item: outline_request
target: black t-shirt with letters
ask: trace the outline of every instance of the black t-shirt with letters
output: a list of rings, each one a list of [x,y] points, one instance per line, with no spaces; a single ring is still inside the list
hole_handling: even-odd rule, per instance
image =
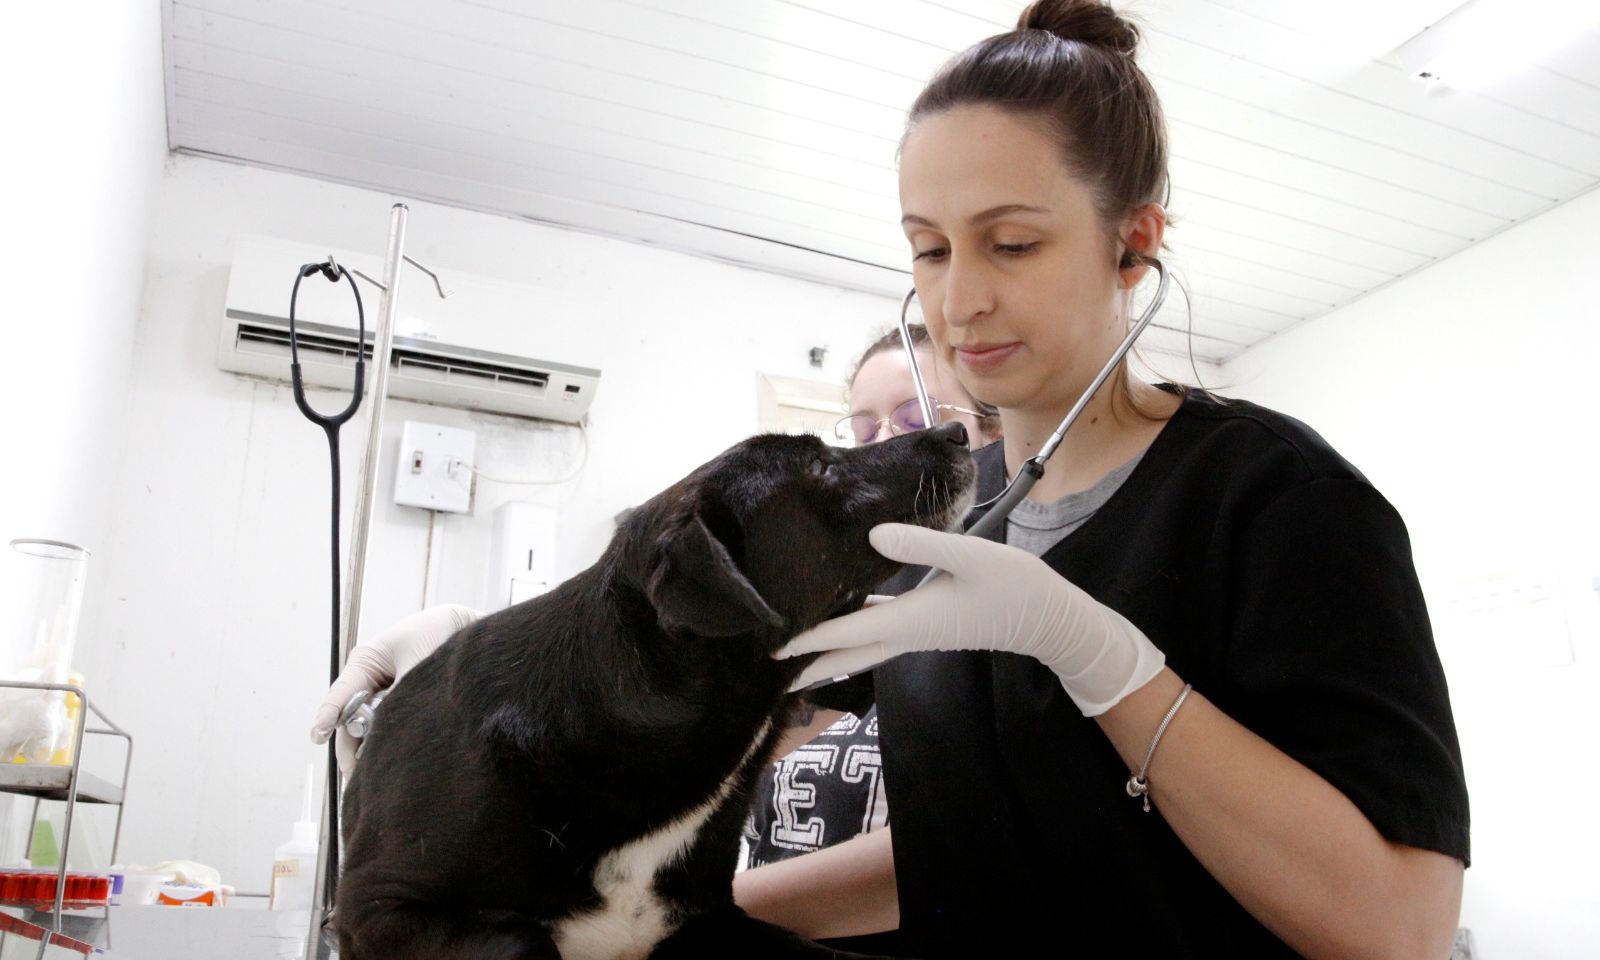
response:
[[[744,832],[748,848],[747,867],[757,867],[828,847],[884,825],[887,821],[876,708],[872,706],[858,715],[850,712],[791,753],[770,763],[754,790]]]

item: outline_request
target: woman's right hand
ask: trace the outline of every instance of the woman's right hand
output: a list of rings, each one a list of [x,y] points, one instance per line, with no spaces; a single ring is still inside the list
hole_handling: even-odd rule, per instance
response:
[[[483,614],[466,606],[450,604],[432,607],[407,616],[372,638],[354,647],[337,680],[331,685],[316,712],[310,733],[313,743],[324,744],[337,729],[336,751],[341,772],[348,776],[353,770],[358,741],[339,726],[338,719],[351,698],[359,692],[375,693],[392,685],[460,629],[480,618]]]

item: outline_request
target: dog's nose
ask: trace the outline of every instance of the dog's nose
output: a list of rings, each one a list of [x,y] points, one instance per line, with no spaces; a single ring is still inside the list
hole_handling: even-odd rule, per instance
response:
[[[963,424],[957,421],[951,421],[938,426],[929,432],[932,436],[944,441],[965,447],[969,441],[967,430]]]

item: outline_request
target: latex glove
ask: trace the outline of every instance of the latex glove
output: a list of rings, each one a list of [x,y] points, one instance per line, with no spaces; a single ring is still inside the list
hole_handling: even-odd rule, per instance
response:
[[[311,740],[318,744],[326,743],[338,723],[338,719],[349,700],[360,691],[373,693],[391,686],[460,629],[480,618],[482,613],[462,605],[439,605],[406,616],[375,636],[356,645],[336,681],[331,685],[316,712],[311,730]],[[340,726],[337,732],[336,752],[340,769],[346,776],[353,770],[358,742]]]
[[[1052,669],[1073,701],[1086,716],[1098,716],[1154,677],[1164,667],[1164,656],[1138,628],[1055,572],[1038,558],[1020,549],[991,541],[904,524],[881,524],[869,532],[870,543],[879,553],[893,560],[938,568],[946,572],[933,581],[893,600],[826,622],[796,638],[775,655],[779,658],[824,651],[798,678],[795,688],[821,680],[862,671],[898,654],[917,651],[1007,651],[1031,656]]]

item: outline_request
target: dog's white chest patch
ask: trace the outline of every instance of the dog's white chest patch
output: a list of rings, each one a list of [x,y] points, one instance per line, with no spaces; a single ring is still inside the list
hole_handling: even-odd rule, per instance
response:
[[[654,891],[654,880],[660,870],[672,864],[688,850],[708,818],[725,802],[735,783],[731,775],[707,800],[660,830],[636,839],[605,854],[593,869],[592,882],[602,902],[598,909],[553,923],[551,933],[563,960],[644,960],[675,927],[669,923],[671,905],[661,900]],[[764,724],[740,762],[739,768],[765,738],[772,723]]]
[[[595,867],[592,881],[603,902],[599,909],[558,923],[551,932],[564,960],[630,960],[647,957],[657,943],[672,931],[668,924],[668,907],[654,893],[653,884],[657,872],[678,858],[687,850],[715,806],[709,801],[663,829],[608,852]]]

